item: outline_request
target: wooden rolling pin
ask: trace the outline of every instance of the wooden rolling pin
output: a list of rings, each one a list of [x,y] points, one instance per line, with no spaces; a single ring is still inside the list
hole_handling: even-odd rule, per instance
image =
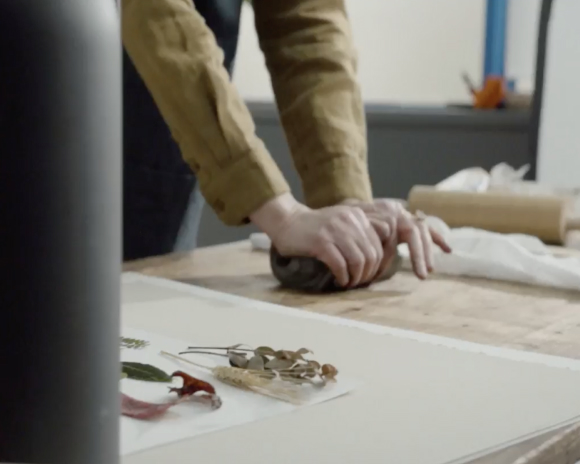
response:
[[[568,223],[569,214],[573,204],[572,198],[553,196],[539,196],[525,195],[508,192],[486,192],[480,193],[470,192],[442,191],[426,186],[416,186],[409,192],[408,209],[413,213],[420,211],[428,215],[439,217],[451,227],[472,227],[500,233],[519,233],[535,236],[547,243],[561,245],[564,241],[566,232],[575,226],[572,222]]]

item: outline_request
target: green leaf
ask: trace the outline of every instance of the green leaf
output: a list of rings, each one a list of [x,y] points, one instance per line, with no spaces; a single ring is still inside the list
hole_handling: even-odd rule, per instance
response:
[[[122,362],[122,373],[126,374],[127,378],[135,380],[154,382],[162,382],[167,383],[172,381],[172,377],[160,369],[152,365],[135,362]]]
[[[141,340],[127,337],[121,337],[120,340],[121,344],[121,348],[126,348],[139,350],[144,348],[148,346],[149,342],[145,340]]]

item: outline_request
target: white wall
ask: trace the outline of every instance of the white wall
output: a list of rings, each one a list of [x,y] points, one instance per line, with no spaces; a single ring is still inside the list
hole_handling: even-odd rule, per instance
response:
[[[534,86],[536,59],[536,48],[538,33],[538,28],[539,16],[541,5],[541,0],[509,0],[508,7],[508,14],[506,40],[506,58],[505,71],[507,79],[515,79],[517,83],[517,89],[526,92],[532,91]]]
[[[580,15],[580,0],[554,0],[553,9],[548,41],[539,146],[538,173],[538,180],[555,187],[573,188],[580,187],[580,118],[577,113],[580,106],[580,29],[578,22]]]
[[[442,104],[450,102],[466,102],[470,100],[461,78],[461,73],[466,72],[477,82],[481,80],[483,65],[485,14],[485,0],[347,0],[347,5],[359,54],[359,75],[365,100],[369,102],[416,104]],[[243,97],[249,100],[269,100],[273,98],[269,79],[258,44],[253,24],[253,15],[250,7],[246,7],[243,15],[241,35],[234,79]]]

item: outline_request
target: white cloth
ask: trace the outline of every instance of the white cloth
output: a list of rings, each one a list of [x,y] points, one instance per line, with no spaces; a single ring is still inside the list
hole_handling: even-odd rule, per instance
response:
[[[269,251],[271,245],[271,241],[267,235],[263,233],[253,233],[250,235],[250,239],[252,250],[257,251]]]
[[[537,237],[515,234],[502,234],[471,228],[450,229],[442,220],[428,216],[427,223],[443,235],[453,250],[452,254],[446,254],[435,248],[435,271],[440,274],[458,276],[468,276],[523,283],[563,289],[580,290],[580,259],[573,257],[556,257]],[[401,244],[398,248],[403,260],[403,268],[411,269],[407,244]]]

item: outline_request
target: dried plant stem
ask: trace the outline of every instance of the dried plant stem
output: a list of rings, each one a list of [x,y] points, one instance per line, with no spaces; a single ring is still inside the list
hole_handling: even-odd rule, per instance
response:
[[[228,357],[228,354],[222,353],[217,353],[209,351],[184,351],[179,353],[180,355],[185,354],[202,354],[215,356]]]
[[[223,356],[227,356],[231,353],[255,353],[255,350],[247,348],[220,347],[188,347],[186,352],[185,350],[179,354],[207,354]],[[227,353],[216,353],[216,351],[224,351]]]
[[[189,345],[188,350],[220,350],[235,351],[254,352],[254,350],[249,348],[243,348],[231,346],[232,347],[200,347],[190,346]]]
[[[160,354],[205,370],[213,374],[216,379],[229,385],[252,391],[259,394],[298,405],[302,403],[299,398],[299,385],[290,381],[290,383],[285,383],[283,379],[276,379],[264,372],[244,369],[227,366],[209,367],[194,362],[177,355],[162,351]]]
[[[161,351],[160,354],[167,357],[186,363],[202,369],[206,371],[211,373],[213,368],[200,364],[194,362],[177,355],[165,351]]]

